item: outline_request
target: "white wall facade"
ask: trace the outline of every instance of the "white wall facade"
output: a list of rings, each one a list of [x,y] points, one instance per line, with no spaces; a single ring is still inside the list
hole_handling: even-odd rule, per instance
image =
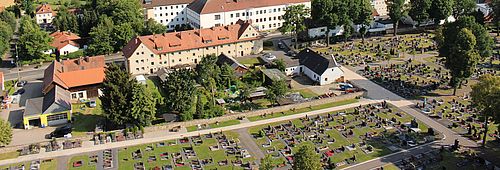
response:
[[[48,24],[52,23],[53,17],[52,13],[40,13],[42,14],[37,14],[35,15],[35,19],[37,24]]]
[[[333,68],[329,68],[321,75],[319,83],[322,85],[331,84],[336,82],[336,80],[343,76],[343,71],[339,68],[341,67],[331,67]]]
[[[79,47],[74,46],[70,44],[68,44],[59,50],[61,56],[62,55],[67,55],[67,54],[75,52],[79,50]]]
[[[187,14],[189,24],[195,28],[208,28],[216,26],[229,25],[236,23],[239,20],[251,20],[254,27],[260,31],[269,30],[274,30],[280,28],[282,25],[283,21],[281,17],[285,12],[286,7],[294,5],[304,4],[309,10],[311,7],[311,2],[303,2],[305,3],[287,4],[255,8],[249,8],[242,10],[221,12],[215,13],[201,14],[201,15],[191,10],[192,9],[187,9],[188,16]]]
[[[300,74],[300,70],[303,69],[303,66],[301,65],[297,66],[295,66],[287,67],[285,70],[285,75],[289,76],[293,75],[297,75]]]
[[[187,24],[187,8],[188,4],[177,4],[173,5],[161,6],[154,7],[151,9],[146,9],[144,10],[145,14],[145,18],[146,20],[151,18],[158,22],[159,23],[166,26],[168,31],[169,30],[174,30],[175,26],[180,26],[184,24]]]
[[[384,16],[388,15],[388,11],[387,6],[385,0],[371,0],[371,4],[372,6],[377,12],[380,16]]]

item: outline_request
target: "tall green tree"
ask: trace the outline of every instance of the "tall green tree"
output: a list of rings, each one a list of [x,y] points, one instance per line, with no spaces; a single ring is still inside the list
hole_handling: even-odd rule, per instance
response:
[[[410,2],[410,6],[409,15],[413,20],[417,22],[417,27],[420,26],[421,23],[427,21],[429,18],[429,9],[430,11],[432,1],[430,0],[411,0]]]
[[[479,112],[485,121],[485,130],[483,136],[483,144],[482,142],[483,148],[486,144],[486,139],[489,128],[489,121],[491,117],[496,123],[500,123],[500,76],[495,76],[488,74],[479,77],[479,83],[472,86],[471,99],[472,97],[472,104]]]
[[[114,44],[112,44],[114,51],[120,51],[133,37],[137,35],[132,26],[131,23],[123,23],[119,25],[115,25],[113,29],[113,33],[111,34],[114,41]]]
[[[399,25],[399,21],[404,17],[407,15],[407,8],[405,4],[405,0],[387,0],[386,2],[389,15],[394,25],[393,26],[394,32],[394,36],[397,36],[397,30]]]
[[[229,64],[225,63],[221,66],[220,67],[221,72],[220,77],[220,84],[224,87],[228,88],[233,84],[235,84],[237,80],[234,70]]]
[[[108,66],[105,72],[105,78],[102,89],[103,95],[98,98],[102,101],[101,107],[105,118],[109,121],[117,125],[123,125],[130,124],[138,126],[146,126],[150,125],[156,113],[155,101],[152,97],[151,93],[142,85],[137,82],[130,74],[115,64]]]
[[[453,0],[452,11],[452,15],[456,18],[467,15],[475,11],[476,7],[476,1],[474,0]]]
[[[159,34],[166,32],[166,26],[163,25],[155,21],[155,20],[151,18],[149,19],[148,19],[142,32],[142,35],[146,35]]]
[[[198,93],[196,105],[196,111],[194,117],[194,118],[198,119],[202,119],[205,118],[204,111],[204,106],[205,106],[202,100],[202,93]]]
[[[287,82],[286,84],[285,80],[276,80],[272,82],[272,83],[268,88],[268,89],[266,92],[266,97],[271,103],[273,105],[277,103],[279,99],[283,98],[286,94],[288,91]]]
[[[36,9],[34,2],[34,0],[22,0],[21,7],[25,12],[25,14],[31,16],[29,17],[34,17],[35,7]]]
[[[279,29],[282,34],[286,34],[290,33],[294,35],[295,43],[295,48],[297,48],[298,34],[300,32],[306,30],[306,27],[304,22],[305,18],[309,17],[310,11],[306,6],[301,4],[302,5],[296,5],[290,6],[286,8],[285,13],[282,17],[284,21],[282,27],[280,28]]]
[[[283,59],[276,59],[278,60],[274,60],[273,63],[273,68],[275,68],[281,71],[281,72],[285,72],[286,68],[286,65]]]
[[[320,155],[316,153],[315,149],[313,145],[309,143],[305,143],[300,146],[299,146],[298,150],[294,155],[294,163],[292,169],[295,170],[322,170],[323,168],[321,164]]]
[[[354,5],[355,6],[351,8],[349,8],[354,10],[356,12],[352,12],[355,14],[352,18],[352,20],[355,25],[359,25],[361,26],[359,30],[358,31],[361,36],[362,40],[362,43],[364,43],[364,38],[373,19],[372,14],[373,7],[371,6],[371,2],[368,0],[355,0]]]
[[[490,8],[492,9],[493,19],[493,23],[496,27],[497,36],[500,36],[500,0],[492,0],[491,3],[489,3]]]
[[[193,115],[192,110],[194,98],[196,91],[195,82],[194,78],[195,74],[192,70],[188,69],[179,69],[171,72],[162,83],[162,87],[164,91],[167,95],[165,96],[165,100],[166,108],[171,112],[179,113],[182,120],[189,120],[193,119]]]
[[[99,23],[99,17],[96,11],[95,10],[85,9],[86,8],[82,9],[83,17],[79,17],[78,20],[79,30],[80,36],[85,37],[89,37],[89,33],[90,33],[92,28],[96,27]]]
[[[318,22],[322,24],[327,27],[326,33],[326,37],[327,45],[330,45],[330,30],[335,28],[338,24],[339,22],[339,18],[338,13],[334,12],[335,11],[336,11],[334,7],[335,7],[334,0],[313,0],[311,3],[313,9],[316,9],[311,11],[311,16],[313,20]]]
[[[210,78],[214,79],[217,83],[221,74],[221,71],[219,67],[216,63],[218,58],[214,55],[208,55],[204,57],[203,57],[200,62],[196,67],[195,69],[197,74],[197,79],[196,79],[199,84],[205,87],[208,87],[208,85]],[[228,82],[223,82],[224,84]]]
[[[266,155],[265,156],[265,157],[260,160],[259,170],[273,170],[274,168],[273,164],[273,160],[272,155],[268,154]]]
[[[9,122],[0,118],[0,146],[4,146],[9,145],[12,139],[12,130],[11,126]]]
[[[76,33],[80,32],[79,31],[78,22],[76,15],[69,13],[69,12],[66,6],[60,6],[58,12],[53,21],[53,25],[59,30],[62,31],[70,31]]]
[[[466,28],[462,28],[456,35],[452,35],[446,34],[445,40],[452,36],[456,36],[452,39],[456,40],[451,47],[452,52],[448,55],[444,57],[446,57],[445,67],[449,69],[452,77],[450,83],[450,85],[454,88],[453,95],[455,95],[457,88],[461,83],[465,79],[469,78],[473,73],[479,59],[479,55],[475,47],[476,43],[476,39],[474,35],[471,31]]]
[[[113,22],[110,18],[106,17],[104,17],[101,21],[96,27],[92,28],[91,32],[89,33],[91,40],[89,45],[87,51],[90,55],[98,55],[109,54],[113,52],[114,50],[114,45],[116,44],[116,40],[112,37],[114,37],[113,32],[115,27]],[[124,35],[119,35],[122,36]]]
[[[19,39],[17,43],[18,47],[19,56],[21,60],[29,60],[42,58],[43,52],[48,50],[52,48],[50,45],[52,39],[47,32],[41,30],[39,26],[28,16],[24,16],[21,18],[21,22],[19,31],[20,35]]]
[[[13,31],[9,25],[5,22],[0,20],[0,58],[7,52],[10,47],[10,43],[9,43],[13,34]]]
[[[434,24],[437,25],[439,25],[441,20],[447,19],[452,13],[453,4],[453,0],[432,0],[432,2],[431,7],[429,12],[430,18],[432,18],[434,20]]]
[[[0,13],[0,20],[6,22],[11,28],[11,30],[15,30],[16,28],[16,18],[14,13],[6,10],[5,10]]]

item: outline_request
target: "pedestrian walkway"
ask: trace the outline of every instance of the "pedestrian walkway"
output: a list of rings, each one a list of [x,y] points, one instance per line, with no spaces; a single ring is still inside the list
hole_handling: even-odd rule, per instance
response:
[[[248,150],[253,157],[257,159],[258,162],[260,162],[260,159],[264,158],[265,155],[260,148],[255,142],[253,139],[253,137],[248,133],[248,129],[247,128],[243,128],[241,129],[233,130],[239,134],[239,139],[242,144],[244,147],[244,148],[248,149]]]

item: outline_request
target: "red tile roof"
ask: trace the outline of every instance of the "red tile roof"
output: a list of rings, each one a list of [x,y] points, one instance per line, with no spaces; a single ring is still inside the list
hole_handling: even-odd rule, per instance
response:
[[[57,31],[49,35],[52,37],[53,37],[53,42],[52,40],[51,46],[58,49],[59,50],[69,44],[70,44],[76,47],[79,47],[79,45],[76,41],[76,40],[80,40],[80,37],[77,35],[73,33],[64,31],[64,32]]]
[[[50,5],[46,4],[42,4],[41,6],[37,7],[36,12],[36,14],[42,14],[49,13],[53,13],[53,11]]]
[[[310,0],[196,0],[188,6],[188,8],[200,14],[214,13],[221,12],[229,11],[242,10],[252,8],[266,7],[271,6],[284,5],[294,3],[299,3],[310,2]]]
[[[53,61],[52,63],[44,72],[43,88],[43,92],[46,93],[51,90],[54,86],[52,85],[58,85],[66,89],[82,86],[89,85],[98,84],[103,82],[104,78],[105,63],[104,56],[95,56],[93,57],[84,57],[76,59],[61,61],[63,62]]]
[[[260,38],[260,34],[253,37],[245,38],[241,36],[247,28],[253,29],[250,22],[240,21],[233,25],[215,27],[203,29],[199,29],[179,32],[175,32],[143,36],[137,37],[131,40],[122,50],[125,56],[129,58],[140,44],[143,44],[155,54],[162,54],[171,52],[187,50],[201,48],[233,43],[241,41],[247,41]]]

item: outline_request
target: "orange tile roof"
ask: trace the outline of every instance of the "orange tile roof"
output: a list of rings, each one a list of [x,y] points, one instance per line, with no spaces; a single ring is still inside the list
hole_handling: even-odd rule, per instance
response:
[[[50,5],[46,4],[42,4],[41,6],[37,7],[36,12],[36,14],[42,14],[49,13],[53,13],[53,11]]]
[[[199,14],[203,14],[223,12],[241,10],[252,8],[268,7],[269,6],[285,5],[293,3],[299,3],[310,2],[310,0],[196,0],[187,7]]]
[[[53,42],[52,40],[51,46],[58,49],[59,50],[69,44],[70,44],[76,47],[79,47],[79,45],[76,41],[76,40],[80,40],[80,37],[77,35],[71,32],[63,31],[64,32],[58,31],[57,31],[49,35],[52,37],[53,37]]]
[[[92,57],[84,57],[76,59],[61,61],[63,62],[53,61],[52,63],[44,72],[43,88],[43,92],[46,93],[52,89],[54,84],[61,86],[65,89],[69,89],[75,87],[95,84],[102,83],[104,79],[105,61],[103,56],[96,56]]]
[[[233,43],[243,41],[247,41],[260,38],[260,34],[255,37],[247,38],[242,38],[241,35],[247,28],[254,29],[249,21],[243,21],[239,20],[236,24],[232,25],[201,29],[178,32],[174,32],[161,34],[157,34],[137,37],[132,39],[122,50],[125,56],[129,58],[140,44],[143,44],[155,54],[163,54],[171,52],[187,50],[201,48]]]

